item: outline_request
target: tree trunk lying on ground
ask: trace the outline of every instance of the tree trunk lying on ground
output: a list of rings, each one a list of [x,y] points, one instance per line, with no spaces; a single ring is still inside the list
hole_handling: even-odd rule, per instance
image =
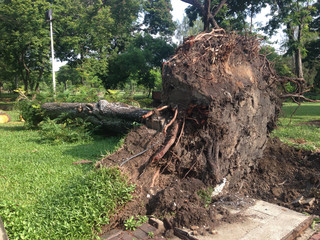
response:
[[[97,103],[44,103],[41,107],[44,111],[46,116],[50,118],[56,118],[64,114],[64,116],[71,118],[75,118],[77,117],[85,119],[95,125],[109,131],[116,132],[124,132],[131,128],[134,122],[142,122],[142,116],[149,112],[151,110],[147,110],[121,103],[110,103],[105,100],[101,100]]]

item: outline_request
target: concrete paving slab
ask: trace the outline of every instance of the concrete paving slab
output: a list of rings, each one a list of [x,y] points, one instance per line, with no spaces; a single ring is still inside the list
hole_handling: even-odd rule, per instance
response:
[[[240,211],[239,222],[231,223],[225,223],[215,228],[218,234],[203,236],[196,236],[197,239],[202,240],[263,240],[294,240],[305,230],[310,226],[313,220],[313,216],[308,216],[280,206],[259,200],[256,200],[254,205]],[[189,234],[191,234],[190,230]]]

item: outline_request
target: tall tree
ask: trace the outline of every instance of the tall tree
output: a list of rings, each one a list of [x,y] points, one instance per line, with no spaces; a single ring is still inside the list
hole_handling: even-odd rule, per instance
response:
[[[315,70],[315,74],[312,83],[313,81],[314,87],[315,87],[320,89],[320,37],[320,1],[315,2],[313,5],[315,9],[315,10],[312,14],[313,19],[309,26],[312,33],[317,34],[317,38],[313,39],[309,39],[305,45],[305,47],[307,51],[307,55],[303,60],[308,66],[309,68],[313,69],[314,72]]]
[[[173,11],[172,7],[171,2],[170,0],[148,0],[143,3],[144,14],[144,18],[143,25],[146,27],[145,32],[149,33],[150,34],[155,34],[159,33],[163,36],[168,35],[172,35],[175,29],[175,25],[172,20],[172,15],[170,11]]]
[[[199,17],[201,17],[204,23],[204,31],[209,31],[210,26],[217,29],[221,27],[225,28],[229,27],[233,29],[243,30],[245,28],[246,24],[245,20],[248,15],[251,19],[258,13],[260,12],[262,8],[266,6],[266,1],[250,0],[243,0],[239,1],[235,0],[180,0],[190,4],[191,6],[187,8],[186,13],[190,20],[191,24]]]
[[[188,17],[186,16],[184,16],[182,20],[182,22],[178,22],[177,27],[177,29],[175,37],[182,43],[183,39],[183,38],[187,37],[191,35],[196,35],[203,31],[204,25],[200,18],[197,19],[190,24],[190,21]],[[193,26],[190,26],[191,25]]]
[[[155,38],[148,34],[146,35],[138,35],[132,42],[128,48],[124,53],[115,55],[111,58],[108,75],[103,78],[104,82],[106,88],[114,87],[123,85],[129,80],[133,78],[139,83],[143,85],[150,90],[155,86],[156,78],[153,77],[152,70],[161,68],[164,60],[174,53],[175,46],[166,42],[166,40],[159,38]]]
[[[45,13],[49,6],[49,4],[44,0],[7,0],[3,1],[0,1],[0,56],[2,64],[0,66],[0,70],[2,73],[9,74],[18,82],[22,81],[26,91],[30,90],[32,91],[37,90],[45,72],[49,67],[49,53],[50,49],[49,26],[45,20]]]
[[[62,61],[68,61],[70,66],[77,66],[81,68],[86,58],[95,57],[101,57],[106,56],[106,52],[110,46],[110,39],[112,36],[112,29],[114,21],[111,17],[110,7],[103,4],[102,1],[65,0],[57,0],[54,5],[55,9],[54,15],[56,30],[56,56]]]
[[[303,55],[306,51],[304,45],[306,38],[310,32],[309,24],[312,19],[311,14],[314,9],[311,4],[311,0],[285,0],[287,1],[276,0],[274,4],[271,5],[271,15],[273,16],[265,28],[266,31],[271,35],[278,29],[282,26],[284,26],[286,34],[288,38],[287,47],[288,47],[287,54],[294,54],[295,64],[295,73],[298,78],[302,78],[304,77],[303,73],[302,60]]]

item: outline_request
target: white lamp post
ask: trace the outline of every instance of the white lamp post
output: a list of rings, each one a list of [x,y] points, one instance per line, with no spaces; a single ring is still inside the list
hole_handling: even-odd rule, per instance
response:
[[[56,94],[56,83],[55,79],[54,62],[54,51],[53,36],[52,17],[52,13],[53,13],[52,9],[49,9],[48,12],[48,16],[50,23],[50,29],[51,45],[51,53],[52,57],[51,55],[52,61],[52,72],[53,88],[53,93],[55,97]]]

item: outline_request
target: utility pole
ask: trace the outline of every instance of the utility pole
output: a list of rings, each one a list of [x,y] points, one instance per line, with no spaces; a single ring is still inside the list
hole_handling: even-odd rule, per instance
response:
[[[52,74],[53,90],[53,94],[55,97],[56,93],[56,82],[55,78],[54,63],[54,48],[53,37],[53,33],[52,20],[53,22],[52,13],[53,13],[52,9],[49,9],[48,12],[48,16],[50,23],[50,29],[51,45],[51,50],[52,66]]]

